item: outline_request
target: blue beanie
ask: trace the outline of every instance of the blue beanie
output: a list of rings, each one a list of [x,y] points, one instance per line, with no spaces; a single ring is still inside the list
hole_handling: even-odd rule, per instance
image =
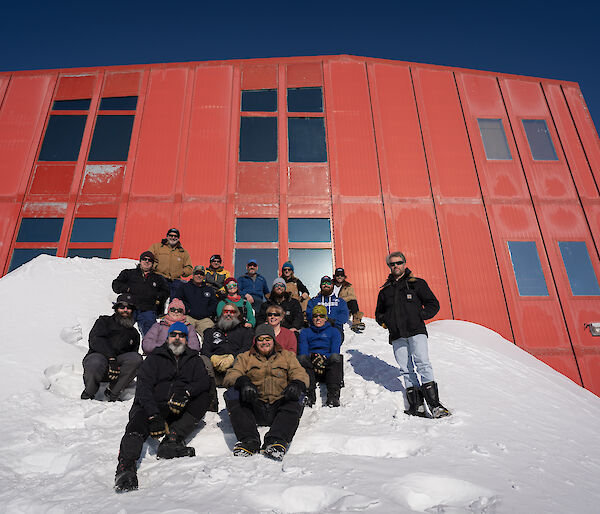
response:
[[[284,267],[285,268],[289,268],[293,271],[292,272],[294,271],[294,267],[291,261],[286,261],[282,266],[282,271]]]
[[[187,337],[188,333],[188,329],[186,325],[182,322],[175,322],[170,326],[168,330],[168,334],[170,334],[175,331],[181,332],[185,334]]]

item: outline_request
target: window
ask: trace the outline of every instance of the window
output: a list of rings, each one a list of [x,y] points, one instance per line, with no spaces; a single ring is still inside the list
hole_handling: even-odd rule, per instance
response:
[[[510,160],[512,159],[503,127],[501,119],[478,119],[478,124],[486,155],[487,160]]]
[[[305,88],[288,88],[287,93],[287,106],[288,112],[323,112],[323,104],[322,87],[307,87]]]
[[[96,257],[108,259],[110,258],[112,249],[108,248],[104,248],[100,249],[69,249],[66,257],[72,257],[91,258]]]
[[[277,160],[277,118],[273,117],[241,117],[240,134],[239,161],[261,162],[272,162]]]
[[[90,161],[127,161],[134,118],[134,115],[98,115],[97,118],[88,159]]]
[[[236,242],[278,242],[278,220],[274,218],[238,218],[236,221]]]
[[[16,242],[58,242],[60,239],[63,223],[63,218],[22,218]]]
[[[584,241],[567,241],[558,243],[559,247],[570,284],[572,294],[576,296],[600,296],[600,288],[586,245]]]
[[[47,255],[56,256],[57,249],[14,249],[12,256],[10,265],[9,272],[28,262],[36,257],[40,255],[46,254]]]
[[[290,249],[289,254],[291,262],[294,264],[294,274],[300,278],[307,288],[313,297],[320,289],[320,278],[325,275],[332,276],[332,249]]]
[[[116,218],[76,218],[73,224],[73,228],[71,234],[70,242],[105,242],[110,243],[113,241],[116,222]]]
[[[260,112],[277,112],[277,89],[265,89],[263,90],[250,90],[242,91],[242,101],[241,110],[245,112],[251,111]]]
[[[125,97],[113,97],[101,98],[99,110],[136,110],[138,96],[127,96]]]
[[[331,235],[330,220],[327,218],[290,218],[288,221],[288,238],[290,242],[331,242]]]
[[[508,241],[508,247],[520,297],[521,296],[549,296],[547,287],[536,246],[535,241]]]
[[[52,109],[55,110],[89,110],[91,99],[77,99],[75,100],[60,100],[54,101]]]
[[[267,284],[270,288],[274,280],[278,275],[279,266],[278,265],[278,249],[243,249],[237,248],[235,251],[235,259],[234,277],[240,277],[246,273],[246,264],[249,259],[255,259],[258,264],[258,272],[265,277]]]
[[[49,119],[39,157],[39,161],[77,161],[81,144],[87,116],[85,115],[51,115]]]
[[[522,120],[533,159],[536,160],[557,161],[558,158],[545,120]]]
[[[325,139],[325,133],[324,118],[320,117],[310,118],[288,118],[289,156],[289,162],[327,162],[327,155]]]

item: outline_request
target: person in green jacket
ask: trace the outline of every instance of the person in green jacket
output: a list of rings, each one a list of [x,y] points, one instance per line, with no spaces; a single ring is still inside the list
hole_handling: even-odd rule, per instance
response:
[[[251,328],[256,325],[255,314],[252,306],[246,299],[242,298],[238,291],[238,284],[235,278],[230,277],[225,280],[224,286],[225,286],[227,293],[226,298],[218,303],[216,311],[218,318],[221,315],[223,308],[226,304],[233,304],[237,306],[244,320],[244,326]]]

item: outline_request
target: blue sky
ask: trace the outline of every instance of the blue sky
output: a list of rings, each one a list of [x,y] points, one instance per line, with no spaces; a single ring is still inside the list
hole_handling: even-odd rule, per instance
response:
[[[162,2],[130,0],[97,2],[73,1],[39,2],[24,0],[18,3],[4,0],[0,31],[0,71],[161,62],[193,61],[286,56],[349,54],[577,81],[596,125],[600,128],[600,68],[598,64],[600,4],[593,2],[522,1],[485,2],[417,2],[372,0],[364,2],[307,0],[303,2],[245,1],[204,2],[199,0]]]

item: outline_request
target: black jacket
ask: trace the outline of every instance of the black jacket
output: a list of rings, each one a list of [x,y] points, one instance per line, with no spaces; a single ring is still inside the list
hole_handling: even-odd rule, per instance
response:
[[[389,332],[389,338],[390,342],[401,337],[409,337],[419,334],[427,334],[424,320],[434,317],[440,309],[439,302],[429,287],[425,280],[413,276],[410,270],[406,268],[404,275],[396,281],[391,273],[379,292],[375,314],[376,320],[380,325],[385,324]]]
[[[210,357],[213,355],[225,355],[229,354],[236,356],[241,353],[247,351],[251,348],[253,341],[253,330],[242,325],[244,324],[239,324],[232,330],[225,332],[216,326],[209,328],[204,331],[203,342],[201,352],[204,355]]]
[[[197,320],[205,318],[214,318],[216,315],[216,308],[218,303],[218,299],[214,288],[206,284],[198,286],[191,280],[184,284],[179,295],[180,299],[184,302],[186,310],[186,314]]]
[[[149,417],[159,413],[165,406],[173,393],[182,393],[186,390],[192,399],[209,389],[209,378],[202,360],[198,353],[188,347],[177,359],[169,349],[166,342],[148,355],[139,369],[137,375],[137,384],[134,404],[140,405]]]
[[[112,288],[115,293],[130,293],[134,296],[137,310],[142,311],[156,311],[169,296],[169,288],[164,278],[156,273],[151,271],[145,275],[138,265],[136,268],[123,270],[119,275],[112,283]]]
[[[117,313],[111,316],[103,315],[98,318],[91,330],[89,336],[89,350],[88,355],[94,353],[100,353],[107,358],[112,358],[124,353],[131,352],[137,352],[139,348],[140,340],[139,332],[133,327],[128,328],[119,324],[116,319]]]
[[[276,301],[272,289],[269,299],[262,303],[258,314],[256,314],[256,326],[267,321],[266,310],[271,305],[280,305],[284,310],[284,318],[281,323],[281,326],[288,329],[294,328],[299,330],[299,329],[303,328],[303,322],[304,320],[301,306],[298,300],[291,298],[291,293],[285,291],[281,302]]]

